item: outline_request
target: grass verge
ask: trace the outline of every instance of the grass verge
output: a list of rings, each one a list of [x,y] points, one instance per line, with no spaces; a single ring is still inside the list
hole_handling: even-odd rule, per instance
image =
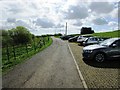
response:
[[[17,56],[15,61],[14,58],[9,61],[9,63],[5,63],[7,64],[3,66],[5,67],[2,67],[2,73],[3,75],[10,71],[12,69],[17,65],[24,62],[29,59],[34,55],[43,50],[51,45],[53,41],[51,37],[49,40],[49,42],[48,42],[43,46],[41,48],[37,48],[36,51],[32,51],[27,53],[29,54],[25,54],[18,57]]]

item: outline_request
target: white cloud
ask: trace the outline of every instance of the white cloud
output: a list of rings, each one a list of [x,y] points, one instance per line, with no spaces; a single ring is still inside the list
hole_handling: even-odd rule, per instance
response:
[[[118,30],[118,22],[116,22],[112,21],[108,23],[109,28],[112,30]]]
[[[86,7],[80,6],[69,6],[69,8],[67,12],[64,12],[65,18],[66,19],[83,19],[87,17],[88,17],[89,13],[88,15],[88,9]]]
[[[22,5],[19,6],[15,4],[13,4],[8,7],[12,7],[7,9],[9,10],[8,11],[13,13],[14,14],[23,12],[24,8],[23,7],[19,7]]]
[[[103,18],[97,18],[92,21],[95,25],[103,25],[109,23]]]
[[[1,25],[0,30],[3,29],[8,29],[15,28],[15,25],[13,23],[9,23],[5,21],[3,22],[2,23],[2,27]]]
[[[27,28],[28,29],[32,29],[33,28],[29,21],[23,20],[17,20],[13,18],[8,18],[6,21],[2,22],[2,25],[1,29],[8,29],[15,28],[17,26],[23,26]]]
[[[113,4],[112,2],[112,4],[108,2],[91,2],[90,7],[90,9],[98,14],[108,14],[109,13],[114,9]]]
[[[78,26],[79,26],[79,27],[83,25],[84,24],[80,21],[76,21],[73,25]]]
[[[114,27],[118,26],[118,23],[113,21],[112,21],[108,23],[109,26]]]
[[[120,14],[120,9],[116,8],[109,14],[113,17],[111,18],[118,18],[118,14],[119,16]],[[118,13],[119,11],[119,14]]]
[[[91,26],[93,27],[97,25],[97,26],[101,27],[100,29],[108,27],[110,25],[112,25],[112,21],[116,21],[113,19],[117,19],[118,12],[117,11],[117,4],[114,5],[114,2],[106,2],[102,0],[94,0],[94,2],[91,0],[33,0],[10,0],[12,1],[6,0],[2,0],[4,1],[0,1],[0,21],[3,22],[5,21],[5,23],[0,24],[1,27],[2,25],[2,28],[11,28],[20,25],[22,25],[28,28],[29,28],[30,31],[37,32],[37,31],[41,32],[48,33],[47,31],[48,29],[49,33],[53,32],[56,27],[57,28],[63,30],[65,29],[65,22],[68,22],[68,32],[72,33],[75,32],[77,33],[77,30],[81,28],[83,26]],[[108,20],[109,22],[109,23],[107,22]],[[52,29],[54,29],[53,30],[49,30]],[[105,0],[108,1],[110,0]],[[103,18],[100,18],[101,17]]]
[[[54,27],[59,28],[63,28],[64,26],[65,25],[58,23],[60,24],[58,24]]]
[[[17,20],[15,24],[17,26],[23,26],[29,29],[31,28],[30,24],[26,24],[28,23],[22,20]]]
[[[36,26],[41,26],[43,28],[53,28],[51,27],[55,26],[53,22],[52,23],[49,19],[43,18],[38,18],[34,21],[32,22],[35,23]]]
[[[8,18],[7,21],[9,23],[15,23],[16,21],[16,19],[14,18]]]

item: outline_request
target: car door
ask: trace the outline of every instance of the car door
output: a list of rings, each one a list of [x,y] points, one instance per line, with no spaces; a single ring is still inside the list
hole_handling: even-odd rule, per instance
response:
[[[108,53],[109,56],[114,58],[119,57],[120,57],[120,40],[118,40],[114,42],[110,47]],[[116,46],[113,46],[114,45]]]
[[[89,42],[91,44],[97,44],[98,42],[97,38],[91,38]]]
[[[98,44],[99,42],[99,38],[94,38],[94,44]]]

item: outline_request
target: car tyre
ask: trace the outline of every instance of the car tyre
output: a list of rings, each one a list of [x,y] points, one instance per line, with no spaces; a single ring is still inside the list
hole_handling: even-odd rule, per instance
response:
[[[94,60],[98,62],[103,62],[105,59],[105,55],[102,53],[97,53],[95,56]]]

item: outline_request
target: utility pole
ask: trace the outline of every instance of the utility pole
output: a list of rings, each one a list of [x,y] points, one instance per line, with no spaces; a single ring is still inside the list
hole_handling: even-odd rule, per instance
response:
[[[66,21],[66,26],[65,35],[67,35],[67,23]]]

